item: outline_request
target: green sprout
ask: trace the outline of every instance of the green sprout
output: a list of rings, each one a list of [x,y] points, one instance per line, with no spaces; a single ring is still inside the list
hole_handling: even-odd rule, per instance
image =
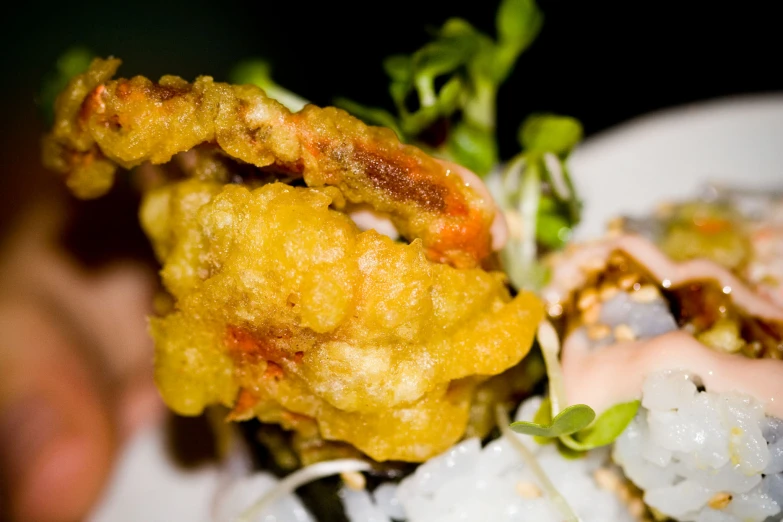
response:
[[[579,222],[581,209],[566,163],[569,155],[582,138],[582,125],[574,118],[549,114],[531,115],[521,126],[519,136],[522,152],[507,163],[503,174],[498,176],[496,170],[500,162],[496,137],[497,95],[500,86],[512,72],[519,57],[533,42],[541,29],[543,16],[534,0],[502,0],[496,16],[496,38],[483,34],[462,18],[450,18],[436,31],[434,39],[410,55],[396,55],[385,59],[384,68],[390,80],[389,92],[396,108],[396,115],[379,108],[371,108],[341,97],[335,103],[370,124],[386,126],[394,130],[401,140],[462,165],[481,176],[487,176],[490,190],[509,220],[520,226],[511,226],[512,237],[500,255],[513,287],[536,290],[544,284],[548,276],[547,271],[538,261],[540,247],[550,251],[560,249],[570,238],[573,227]],[[426,131],[443,122],[448,132],[442,143],[424,143]]]
[[[389,92],[397,111],[397,116],[382,109],[369,108],[344,98],[337,99],[335,103],[370,124],[386,126],[395,130],[401,140],[427,148],[435,148],[434,152],[460,164],[482,176],[488,174],[499,162],[496,135],[497,94],[500,86],[511,73],[519,56],[534,40],[541,28],[543,16],[533,0],[502,0],[496,18],[496,40],[480,32],[468,22],[459,18],[450,18],[435,33],[435,39],[410,55],[395,55],[385,59],[384,68],[390,79]],[[440,121],[448,121],[450,130],[444,143],[426,144],[421,142],[421,134]]]
[[[532,422],[526,421],[518,421],[510,424],[510,428],[515,432],[533,436],[538,443],[558,442],[558,448],[565,457],[577,457],[589,450],[610,444],[622,433],[637,413],[641,403],[638,400],[616,404],[605,411],[596,419],[595,411],[587,405],[579,404],[563,407],[566,403],[562,372],[559,361],[559,343],[556,332],[549,322],[544,321],[539,326],[537,337],[543,354],[549,378],[549,396],[544,399]]]
[[[255,85],[263,90],[271,98],[276,100],[295,113],[300,110],[309,102],[305,99],[281,86],[272,80],[271,75],[271,67],[269,63],[263,60],[256,59],[242,61],[233,68],[229,74],[229,82],[236,84],[250,84]]]
[[[50,126],[54,120],[54,105],[58,94],[64,90],[71,78],[86,71],[96,55],[85,47],[77,46],[68,49],[57,59],[54,70],[50,72],[44,77],[38,99],[38,103],[43,113],[47,125]]]
[[[501,253],[501,257],[512,284],[517,288],[538,289],[545,284],[548,275],[544,267],[538,262],[539,244],[547,249],[554,250],[561,248],[570,237],[572,228],[580,221],[581,202],[578,198],[567,165],[568,157],[581,140],[583,133],[581,124],[571,117],[549,114],[534,114],[527,118],[520,128],[518,138],[523,151],[508,162],[504,172],[489,187],[495,199],[512,223],[517,223],[518,227],[512,227],[509,241]]]

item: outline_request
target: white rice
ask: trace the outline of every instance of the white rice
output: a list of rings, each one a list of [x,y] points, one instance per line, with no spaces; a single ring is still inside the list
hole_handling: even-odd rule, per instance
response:
[[[277,486],[279,482],[272,474],[265,472],[258,472],[251,475],[235,481],[221,494],[215,510],[214,522],[234,522],[241,513],[255,502],[263,495]],[[277,500],[268,510],[254,519],[260,522],[316,522],[296,495],[289,494]]]
[[[676,520],[701,522],[768,521],[783,519],[783,421],[765,416],[762,405],[756,399],[736,393],[720,394],[697,390],[698,378],[677,370],[650,375],[644,383],[642,405],[638,415],[613,446],[612,457],[630,479],[644,491],[645,504]],[[508,439],[502,437],[483,447],[477,439],[464,440],[442,455],[429,460],[398,485],[385,483],[372,492],[345,488],[340,492],[350,522],[393,522],[511,521],[560,522],[563,518]],[[582,522],[609,522],[634,520],[614,490],[602,489],[594,477],[596,470],[608,466],[610,449],[593,450],[585,459],[565,460],[552,444],[540,446],[527,436],[513,434],[532,451],[543,469]],[[628,325],[638,339],[654,337],[678,328],[662,295],[649,302],[636,302],[627,292],[620,292],[603,304],[600,321],[610,326]],[[302,505],[291,495],[277,505],[265,522],[304,521]],[[515,420],[531,420],[542,400],[538,396],[521,404]],[[225,504],[249,504],[251,488],[257,493],[271,486],[271,481],[248,489],[248,496]],[[597,346],[615,340],[611,337],[596,342]],[[235,491],[237,498],[245,494]]]
[[[763,406],[755,398],[732,392],[720,394],[697,390],[694,377],[683,372],[675,371],[653,374],[645,380],[642,407],[632,423],[615,443],[613,457],[631,480],[643,490],[645,503],[676,520],[706,522],[745,522],[762,521],[780,512],[783,494],[783,422],[765,416]]]
[[[402,481],[398,487],[387,485],[371,494],[365,491],[344,490],[343,499],[352,522],[403,520],[410,522],[439,522],[488,520],[497,521],[510,521],[561,522],[562,516],[542,491],[537,479],[525,465],[521,457],[508,440],[501,438],[482,448],[478,439],[472,438],[457,444],[447,452],[424,463],[413,474]],[[566,499],[583,522],[623,521],[632,519],[619,499],[614,494],[600,488],[592,474],[607,461],[608,451],[595,451],[585,458],[573,460],[564,459],[552,444],[538,445],[530,437],[514,434],[535,454],[538,461],[558,490]],[[540,405],[541,398],[533,398],[522,404],[517,413],[517,420],[531,420]]]

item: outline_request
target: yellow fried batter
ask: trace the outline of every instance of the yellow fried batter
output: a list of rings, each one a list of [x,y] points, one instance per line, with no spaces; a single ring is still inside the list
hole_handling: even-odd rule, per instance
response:
[[[68,186],[79,197],[98,197],[110,189],[117,167],[131,168],[145,162],[166,163],[176,154],[201,146],[213,147],[241,163],[303,180],[310,187],[336,186],[349,202],[370,204],[375,210],[388,214],[401,234],[408,239],[422,239],[428,258],[462,268],[478,267],[491,255],[491,227],[495,211],[492,202],[463,181],[452,169],[415,147],[401,143],[390,129],[368,126],[340,109],[310,105],[294,114],[253,85],[228,85],[203,76],[190,83],[176,76],[163,76],[158,83],[143,77],[111,80],[121,61],[96,59],[87,72],[74,78],[57,100],[55,126],[44,141],[44,162],[50,168],[65,175]]]
[[[517,364],[528,352],[542,309],[536,297],[526,293],[510,298],[502,274],[475,269],[459,269],[427,260],[420,239],[409,244],[397,243],[373,231],[361,232],[346,215],[330,208],[331,191],[273,184],[251,190],[244,186],[187,180],[148,193],[142,208],[142,222],[163,264],[162,280],[177,302],[171,314],[151,320],[156,346],[156,379],[166,403],[178,413],[193,415],[216,402],[233,408],[232,419],[258,418],[304,432],[317,430],[324,439],[349,442],[376,460],[422,461],[444,450],[458,440],[466,429],[474,389],[482,380]]]

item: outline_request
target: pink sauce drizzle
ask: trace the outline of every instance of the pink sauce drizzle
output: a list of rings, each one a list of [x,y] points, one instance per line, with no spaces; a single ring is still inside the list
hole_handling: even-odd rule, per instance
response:
[[[717,352],[703,345],[686,332],[675,331],[647,340],[618,343],[608,347],[592,348],[583,330],[577,330],[566,338],[562,352],[562,362],[566,393],[570,403],[586,403],[600,413],[614,404],[640,398],[644,378],[651,373],[667,370],[683,370],[698,375],[708,390],[718,392],[735,391],[751,395],[764,402],[768,414],[783,418],[783,361],[768,359],[753,359]],[[774,322],[783,321],[783,310],[750,290],[748,286],[727,270],[709,261],[699,259],[676,264],[649,241],[638,236],[622,236],[579,248],[570,252],[555,266],[551,283],[543,291],[544,299],[551,305],[557,304],[586,281],[584,268],[605,265],[612,252],[621,251],[635,260],[665,287],[673,288],[695,281],[714,281],[731,294],[734,304],[748,314]]]
[[[611,254],[616,251],[623,252],[643,266],[657,282],[666,288],[674,288],[696,281],[715,281],[726,293],[730,293],[734,304],[750,315],[774,322],[783,322],[783,309],[753,292],[748,286],[728,270],[708,260],[699,259],[678,263],[671,260],[650,241],[639,236],[626,235],[578,247],[574,251],[565,253],[566,258],[556,263],[552,275],[551,282],[542,292],[542,296],[548,304],[552,305],[560,302],[585,282],[585,267],[600,264],[605,267]]]
[[[708,390],[716,392],[736,391],[753,396],[765,404],[766,413],[783,419],[783,361],[770,359],[750,359],[742,356],[717,352],[702,344],[685,331],[675,331],[647,340],[620,343],[606,347],[592,348],[583,330],[577,330],[566,339],[562,352],[562,365],[566,394],[570,404],[583,403],[589,405],[599,414],[615,404],[640,398],[643,381],[647,375],[660,371],[671,370],[683,370],[697,375]]]

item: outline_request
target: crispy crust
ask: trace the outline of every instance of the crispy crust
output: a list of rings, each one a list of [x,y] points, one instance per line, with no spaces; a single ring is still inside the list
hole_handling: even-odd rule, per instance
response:
[[[463,268],[478,266],[491,254],[490,228],[494,215],[493,204],[468,186],[447,167],[415,147],[402,144],[391,130],[368,126],[340,109],[309,106],[294,114],[253,85],[233,86],[200,76],[193,84],[175,76],[164,76],[157,83],[143,77],[111,80],[121,61],[96,59],[86,73],[75,78],[57,100],[55,126],[44,142],[44,164],[65,175],[69,187],[78,197],[98,197],[111,187],[117,167],[132,168],[145,162],[166,163],[176,154],[209,143],[236,160],[291,177],[301,177],[309,187],[337,186],[350,203],[367,203],[379,211],[389,214],[400,232],[409,239],[421,238],[429,259]]]

